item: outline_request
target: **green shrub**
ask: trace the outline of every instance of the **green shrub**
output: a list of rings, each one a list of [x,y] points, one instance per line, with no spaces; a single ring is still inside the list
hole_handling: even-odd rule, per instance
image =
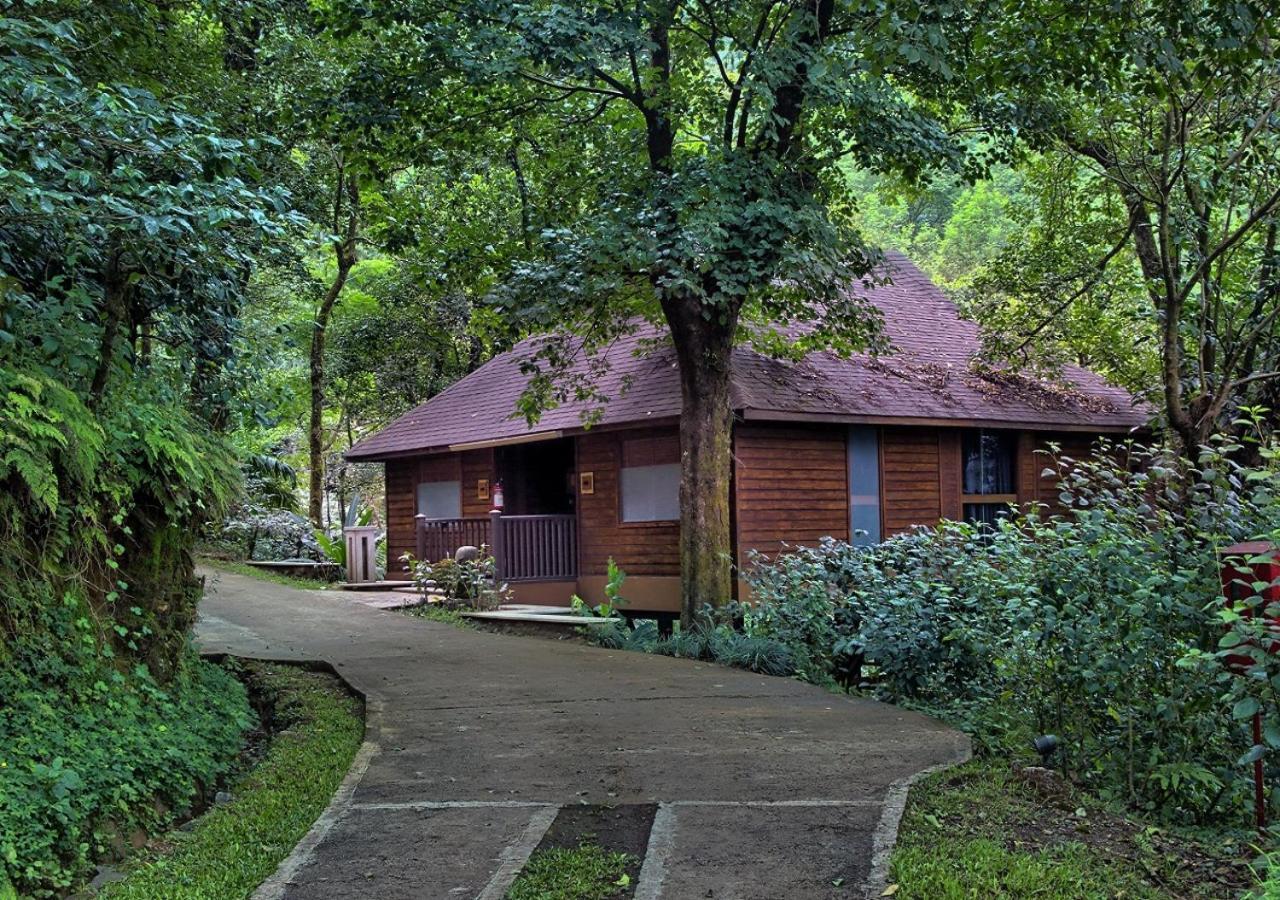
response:
[[[1015,515],[991,529],[948,522],[863,549],[832,541],[769,561],[758,560],[750,577],[757,606],[745,614],[746,633],[779,641],[791,649],[803,678],[860,686],[881,698],[933,711],[969,730],[981,748],[1025,748],[1029,736],[1050,731],[1062,737],[1059,764],[1104,796],[1170,820],[1203,823],[1241,814],[1248,792],[1246,758],[1252,743],[1246,724],[1254,709],[1264,708],[1273,722],[1280,713],[1271,685],[1280,683],[1275,658],[1257,649],[1253,678],[1234,678],[1222,666],[1220,640],[1230,624],[1240,633],[1227,636],[1225,646],[1249,646],[1248,626],[1265,620],[1220,611],[1217,548],[1237,539],[1269,534],[1280,522],[1275,459],[1263,448],[1261,467],[1247,469],[1234,462],[1244,448],[1224,445],[1207,450],[1195,469],[1163,450],[1113,446],[1095,461],[1063,461],[1062,499],[1068,510],[1063,516]],[[1280,729],[1269,730],[1267,748],[1280,748]]]
[[[206,811],[188,829],[167,835],[163,846],[131,858],[124,868],[125,879],[108,885],[99,895],[106,900],[163,900],[209,898],[232,900],[248,899],[302,838],[333,797],[361,743],[363,732],[360,704],[335,676],[288,665],[232,660],[227,663],[270,704],[273,735],[264,756],[227,786],[231,799]]]
[[[746,635],[726,629],[711,636],[710,648],[714,661],[724,665],[746,669],[761,674],[776,676],[788,676],[795,672],[795,660],[790,648],[780,641],[767,637]]]
[[[161,688],[141,665],[124,676],[104,659],[90,667],[49,647],[50,654],[25,666],[0,666],[0,784],[0,884],[6,875],[18,889],[31,896],[49,896],[65,891],[91,870],[95,859],[136,828],[153,831],[173,814],[189,808],[217,783],[239,756],[243,734],[254,720],[242,684],[225,670],[189,655],[168,684]]]
[[[653,644],[650,652],[679,658],[708,660],[712,658],[710,635],[704,631],[692,630],[688,631],[680,630],[670,636],[659,640]]]
[[[474,560],[460,560],[446,558],[434,563],[415,559],[412,554],[403,554],[401,559],[418,589],[425,594],[437,589],[440,593],[440,604],[446,609],[493,609],[507,601],[511,591],[505,583],[497,583],[495,577],[495,560],[486,547],[480,547],[480,557]]]

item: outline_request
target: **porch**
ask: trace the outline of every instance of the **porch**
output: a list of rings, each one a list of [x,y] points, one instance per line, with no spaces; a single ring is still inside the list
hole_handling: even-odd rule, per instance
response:
[[[434,561],[451,557],[463,546],[487,547],[495,562],[495,577],[499,582],[518,583],[541,582],[575,582],[578,576],[577,523],[575,514],[508,515],[495,511],[484,517],[431,518],[421,514],[416,517],[416,556],[420,559]]]

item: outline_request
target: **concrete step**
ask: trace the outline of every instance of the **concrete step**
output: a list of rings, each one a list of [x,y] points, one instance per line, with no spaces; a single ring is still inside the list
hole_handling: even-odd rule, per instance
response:
[[[414,582],[401,580],[382,580],[384,581],[361,582],[340,582],[337,587],[344,590],[363,591],[388,591],[414,587]]]
[[[598,627],[608,624],[620,624],[624,621],[618,617],[604,618],[573,615],[570,609],[569,614],[528,611],[527,607],[523,609],[514,609],[501,608],[490,611],[464,611],[459,614],[466,618],[497,622],[525,622],[568,627]],[[557,608],[542,607],[534,609],[553,610]]]

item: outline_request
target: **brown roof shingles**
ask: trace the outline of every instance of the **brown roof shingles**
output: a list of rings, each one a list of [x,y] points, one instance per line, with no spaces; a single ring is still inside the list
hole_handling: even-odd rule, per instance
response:
[[[1079,367],[1066,367],[1061,382],[1052,383],[1011,372],[979,372],[971,364],[979,348],[978,326],[962,319],[941,290],[903,256],[892,252],[885,258],[892,282],[856,290],[879,307],[894,352],[876,357],[859,354],[847,359],[828,352],[813,353],[797,362],[769,358],[742,346],[734,350],[733,404],[737,412],[753,418],[801,418],[843,420],[963,421],[1040,427],[1127,429],[1145,424],[1150,412],[1126,391]],[[598,424],[640,423],[679,416],[680,392],[673,351],[668,347],[649,349],[657,329],[645,328],[603,350],[607,371],[594,385],[607,401],[573,401],[550,410],[532,427],[515,414],[516,401],[528,382],[519,365],[535,351],[537,339],[526,340],[354,446],[346,456],[353,460],[369,460],[465,444],[580,428],[589,411],[599,408]]]

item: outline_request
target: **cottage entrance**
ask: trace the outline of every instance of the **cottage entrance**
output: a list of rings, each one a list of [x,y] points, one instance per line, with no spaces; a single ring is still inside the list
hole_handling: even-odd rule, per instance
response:
[[[575,459],[573,438],[552,440],[498,447],[495,452],[495,468],[504,491],[504,514],[516,516],[535,515],[572,515],[575,510]]]

